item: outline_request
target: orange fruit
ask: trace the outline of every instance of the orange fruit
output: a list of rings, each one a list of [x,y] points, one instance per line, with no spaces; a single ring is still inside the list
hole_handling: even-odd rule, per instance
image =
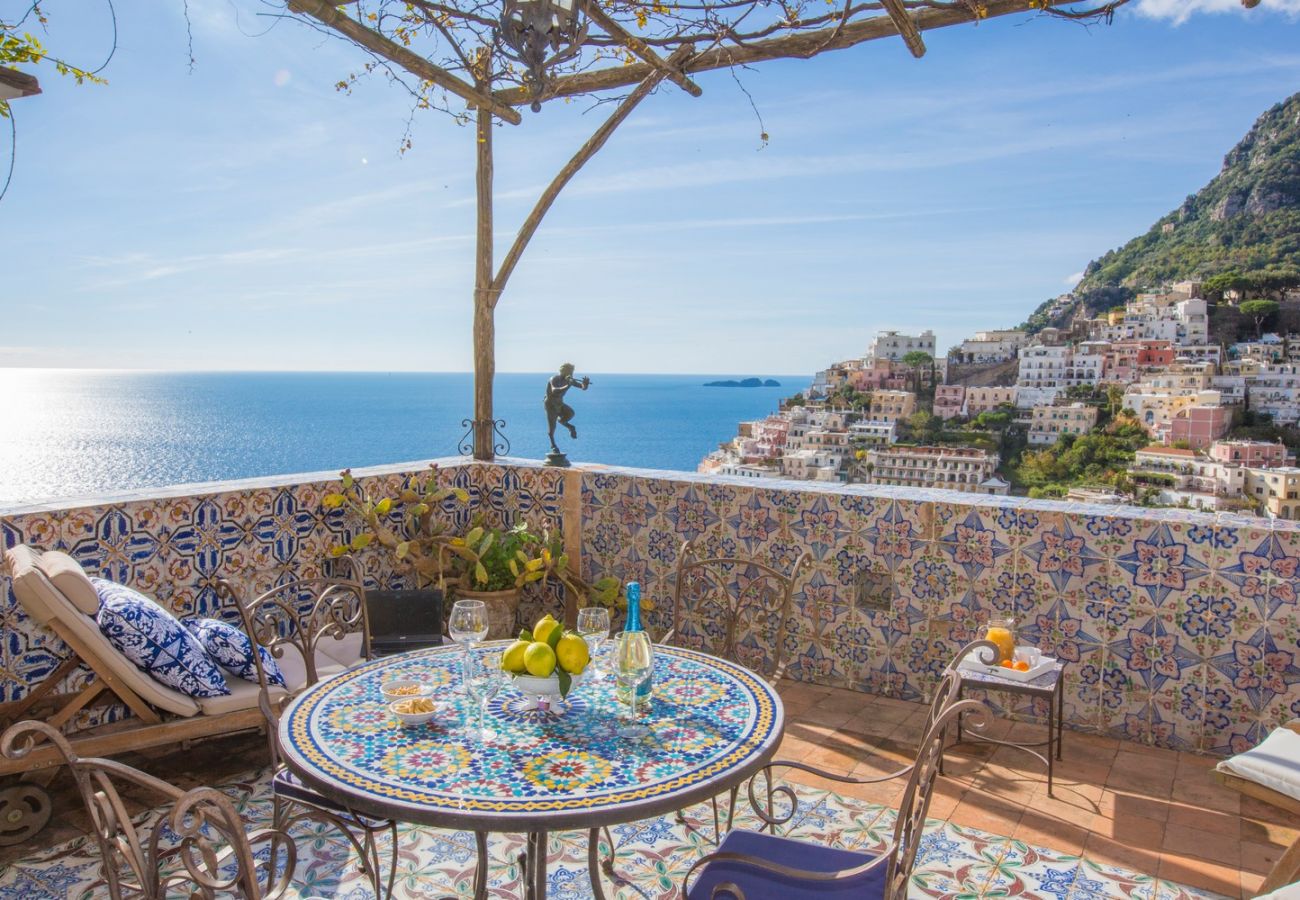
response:
[[[1014,663],[1014,667],[1016,670],[1024,672],[1029,670],[1030,667],[1027,661],[1022,660]]]
[[[1000,666],[1008,668],[1012,668],[1012,661],[1004,659],[1000,661]]]

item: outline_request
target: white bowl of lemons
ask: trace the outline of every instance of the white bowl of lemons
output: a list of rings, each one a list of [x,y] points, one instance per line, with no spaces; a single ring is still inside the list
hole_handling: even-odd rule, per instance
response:
[[[522,631],[518,640],[502,653],[502,669],[511,676],[515,689],[531,699],[529,709],[548,708],[553,701],[562,701],[581,680],[589,661],[589,652],[586,642],[579,635],[564,630],[562,624],[548,614],[536,623],[533,629]]]

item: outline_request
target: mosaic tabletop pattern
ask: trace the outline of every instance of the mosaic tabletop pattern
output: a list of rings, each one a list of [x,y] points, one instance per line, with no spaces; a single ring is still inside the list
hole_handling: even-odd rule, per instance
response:
[[[633,740],[619,734],[625,712],[614,696],[613,678],[586,679],[571,691],[562,711],[531,710],[528,698],[506,686],[489,704],[490,725],[499,736],[486,743],[464,727],[473,716],[470,702],[459,692],[461,650],[448,646],[376,661],[322,683],[300,696],[281,718],[280,737],[287,764],[308,783],[359,810],[411,822],[489,830],[526,822],[531,827],[592,827],[674,809],[705,798],[743,780],[770,758],[783,732],[782,704],[770,686],[751,671],[701,653],[657,646],[648,737]],[[395,678],[413,678],[432,684],[441,711],[429,725],[403,728],[389,715],[380,685]]]

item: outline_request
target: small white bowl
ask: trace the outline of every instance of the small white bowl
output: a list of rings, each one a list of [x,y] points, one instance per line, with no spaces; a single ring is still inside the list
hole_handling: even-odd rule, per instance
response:
[[[381,693],[387,700],[398,700],[429,696],[432,692],[432,687],[426,683],[412,679],[395,679],[381,684]],[[418,689],[416,693],[393,693],[394,688],[409,688],[414,687]]]
[[[413,727],[427,724],[437,716],[440,708],[436,704],[431,711],[424,713],[407,713],[399,711],[397,707],[412,699],[420,699],[413,697],[405,697],[389,704],[389,712],[405,727]]]
[[[1024,661],[1032,668],[1038,665],[1042,658],[1042,651],[1036,647],[1023,645],[1016,647],[1013,659],[1016,661]]]

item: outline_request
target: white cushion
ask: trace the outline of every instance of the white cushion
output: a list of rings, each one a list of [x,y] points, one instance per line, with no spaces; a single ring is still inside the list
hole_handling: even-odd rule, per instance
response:
[[[36,564],[56,588],[84,614],[92,617],[97,614],[101,601],[93,585],[80,565],[68,554],[56,551],[47,551],[36,559]]]
[[[301,654],[296,647],[289,645],[282,646],[283,654],[277,661],[289,692],[296,693],[308,685],[307,670]],[[348,667],[325,653],[322,648],[318,646],[315,658],[317,680],[323,680],[346,671]]]
[[[201,699],[197,701],[203,715],[219,715],[258,707],[260,690],[257,684],[232,675],[225,679],[230,692],[228,695]],[[272,685],[271,694],[273,698],[285,694],[284,689]]]
[[[318,653],[322,652],[338,663],[349,668],[358,664],[363,661],[363,637],[359,631],[345,635],[341,638],[330,638],[320,641],[317,647]]]
[[[95,655],[114,677],[152,706],[182,716],[193,716],[199,712],[199,707],[192,699],[153,680],[118,652],[101,632],[93,619],[83,613],[55,587],[36,564],[39,554],[24,546],[17,546],[8,551],[14,593],[26,612],[42,625],[56,620],[73,638],[77,639]]]
[[[1300,735],[1286,727],[1275,729],[1258,747],[1222,761],[1216,766],[1219,770],[1272,789],[1300,801]]]

